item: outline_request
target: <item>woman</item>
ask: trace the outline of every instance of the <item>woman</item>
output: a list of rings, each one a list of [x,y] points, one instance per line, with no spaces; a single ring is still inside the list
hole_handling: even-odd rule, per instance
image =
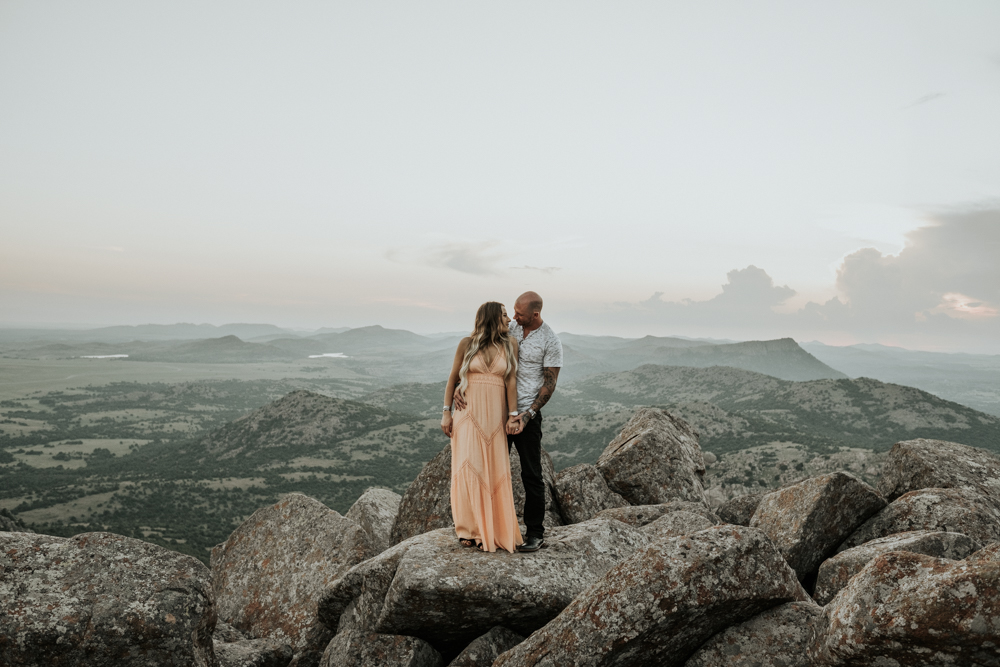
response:
[[[451,504],[457,535],[462,545],[493,553],[498,547],[513,552],[523,542],[514,508],[507,440],[506,435],[518,430],[516,382],[518,344],[508,333],[509,318],[503,305],[496,302],[486,302],[477,310],[474,333],[460,341],[446,388],[441,428],[451,439],[452,455]],[[465,409],[452,414],[451,405],[456,386],[468,404]]]

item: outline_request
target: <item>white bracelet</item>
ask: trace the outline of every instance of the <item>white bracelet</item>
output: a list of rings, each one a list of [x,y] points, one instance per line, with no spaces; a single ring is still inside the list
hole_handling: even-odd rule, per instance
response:
[[[443,411],[451,411],[453,407],[445,405],[447,406],[443,406]]]
[[[509,416],[517,416],[519,413],[515,411],[516,412],[509,412]]]

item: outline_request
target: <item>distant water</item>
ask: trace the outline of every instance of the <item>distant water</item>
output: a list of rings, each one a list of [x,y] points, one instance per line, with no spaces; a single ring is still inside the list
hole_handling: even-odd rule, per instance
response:
[[[337,352],[338,353],[328,353],[313,355],[309,355],[309,358],[324,358],[322,357],[331,358],[349,358],[345,354]]]
[[[126,354],[115,354],[111,355],[84,355],[79,358],[95,359],[118,358],[126,358],[130,355]]]

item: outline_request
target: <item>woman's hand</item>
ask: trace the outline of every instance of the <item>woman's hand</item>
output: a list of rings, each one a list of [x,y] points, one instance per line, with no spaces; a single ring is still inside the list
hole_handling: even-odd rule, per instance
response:
[[[447,437],[452,438],[452,415],[450,411],[444,411],[442,417],[441,424],[441,428],[443,432]]]
[[[509,435],[514,435],[520,433],[522,426],[519,416],[510,416],[506,425],[506,433]]]

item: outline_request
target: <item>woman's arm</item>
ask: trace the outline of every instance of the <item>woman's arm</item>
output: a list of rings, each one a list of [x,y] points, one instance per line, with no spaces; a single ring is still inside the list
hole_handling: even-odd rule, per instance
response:
[[[444,395],[444,406],[449,408],[452,404],[452,397],[459,382],[459,372],[471,339],[468,337],[462,339],[458,345]],[[441,430],[450,438],[452,434],[452,415],[450,410],[442,410]]]
[[[521,422],[519,417],[510,415],[509,412],[518,412],[517,401],[517,386],[516,373],[511,373],[505,380],[507,411],[508,415],[506,432],[509,434],[515,434],[519,432],[521,428]],[[517,340],[513,341],[512,352],[516,356],[518,352],[518,345]]]

